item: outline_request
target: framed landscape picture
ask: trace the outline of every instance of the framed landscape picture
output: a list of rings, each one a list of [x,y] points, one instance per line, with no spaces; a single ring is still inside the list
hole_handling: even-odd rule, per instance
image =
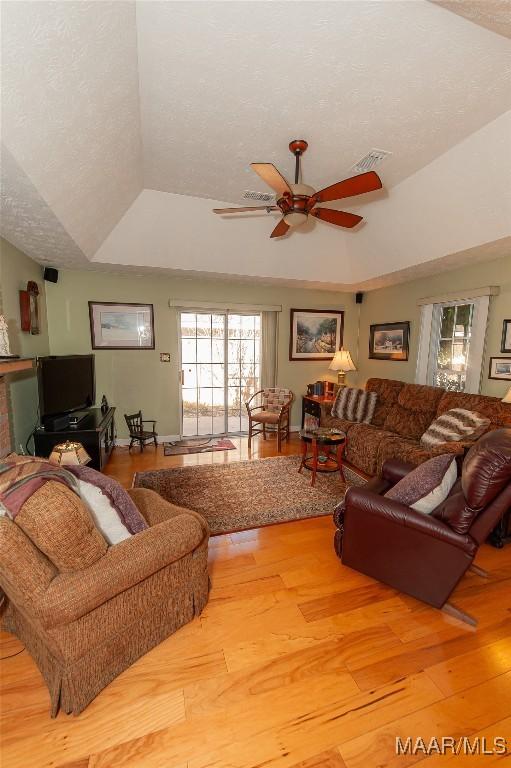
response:
[[[336,351],[341,348],[343,339],[344,311],[334,310],[290,309],[290,343],[289,360],[329,360],[333,358]]]
[[[148,304],[101,302],[93,302],[89,301],[89,312],[92,348],[97,349],[155,349],[153,304]]]
[[[511,353],[511,319],[505,319],[503,322],[503,326],[501,346],[501,352],[506,353]]]
[[[489,367],[489,378],[498,380],[511,381],[511,357],[507,358],[503,357],[491,357]]]
[[[380,324],[375,324],[370,326],[369,348],[369,358],[383,360],[404,361],[408,360],[409,348],[409,334],[410,324],[407,320],[406,322],[400,322]]]

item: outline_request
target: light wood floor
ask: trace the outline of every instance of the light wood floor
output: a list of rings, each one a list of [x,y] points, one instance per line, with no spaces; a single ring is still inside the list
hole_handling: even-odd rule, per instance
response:
[[[23,768],[257,768],[369,768],[417,765],[432,768],[442,759],[395,755],[395,738],[475,735],[511,738],[511,546],[499,551],[484,545],[476,562],[492,572],[487,582],[472,574],[463,580],[452,601],[480,620],[476,630],[347,568],[339,563],[332,546],[333,526],[331,519],[322,517],[211,539],[211,598],[202,616],[155,648],[114,681],[78,718],[62,715],[50,720],[48,696],[38,671],[26,651],[1,662],[2,768]],[[239,440],[239,451],[167,459],[150,447],[143,456],[117,448],[107,471],[128,486],[135,469],[193,463],[230,461],[248,457],[246,440]],[[447,765],[462,764],[479,768],[501,764],[501,756],[442,758]],[[19,643],[5,633],[0,639],[2,658],[21,650]],[[252,456],[274,454],[276,444],[259,442]],[[299,452],[295,437],[285,450]]]

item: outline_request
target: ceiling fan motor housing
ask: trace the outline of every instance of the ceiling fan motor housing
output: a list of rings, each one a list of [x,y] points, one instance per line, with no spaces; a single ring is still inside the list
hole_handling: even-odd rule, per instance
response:
[[[289,226],[294,227],[299,226],[307,221],[308,214],[310,207],[309,202],[311,197],[315,194],[315,190],[307,184],[289,184],[292,194],[285,195],[277,201],[277,205],[283,213],[284,220]]]

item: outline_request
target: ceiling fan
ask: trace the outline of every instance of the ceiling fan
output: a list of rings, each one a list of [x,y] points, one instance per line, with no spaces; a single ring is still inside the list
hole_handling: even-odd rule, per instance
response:
[[[310,215],[327,222],[346,228],[353,228],[364,218],[356,214],[316,206],[320,203],[338,200],[376,190],[382,188],[382,183],[378,175],[373,171],[354,176],[339,182],[317,192],[310,186],[300,183],[300,158],[309,146],[305,140],[292,140],[288,146],[295,159],[295,184],[289,184],[272,163],[251,163],[251,167],[277,194],[276,206],[256,206],[213,209],[214,214],[231,214],[265,210],[269,213],[280,210],[283,216],[270,235],[271,238],[280,237],[286,234],[291,227],[297,227],[305,223]]]

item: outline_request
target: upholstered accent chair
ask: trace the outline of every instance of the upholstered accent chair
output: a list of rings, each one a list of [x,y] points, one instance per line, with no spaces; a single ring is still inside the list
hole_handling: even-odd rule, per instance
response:
[[[474,625],[476,621],[449,602],[449,597],[468,569],[483,577],[488,575],[473,563],[479,548],[511,505],[511,428],[490,431],[471,447],[463,462],[461,474],[448,496],[431,514],[424,514],[384,495],[413,469],[415,465],[397,460],[389,460],[384,464],[382,474],[362,487],[353,486],[347,492],[344,503],[335,511],[334,520],[337,528],[334,541],[335,549],[344,564]]]
[[[77,715],[117,676],[141,656],[200,613],[208,600],[209,582],[207,564],[208,526],[199,514],[168,503],[152,490],[137,488],[128,492],[148,524],[146,529],[109,548],[80,498],[60,483],[49,481],[25,501],[20,514],[34,521],[33,529],[23,528],[7,516],[0,516],[0,587],[3,592],[2,628],[16,635],[34,659],[49,689],[52,717],[60,710]],[[50,541],[44,526],[49,517],[60,520],[60,527],[71,526],[67,533],[63,530]]]
[[[290,389],[274,387],[259,390],[245,403],[249,420],[249,429],[248,444],[250,449],[252,437],[259,434],[263,434],[263,439],[267,439],[267,432],[277,432],[278,452],[281,452],[282,439],[289,440],[289,430],[290,410],[294,397]]]

